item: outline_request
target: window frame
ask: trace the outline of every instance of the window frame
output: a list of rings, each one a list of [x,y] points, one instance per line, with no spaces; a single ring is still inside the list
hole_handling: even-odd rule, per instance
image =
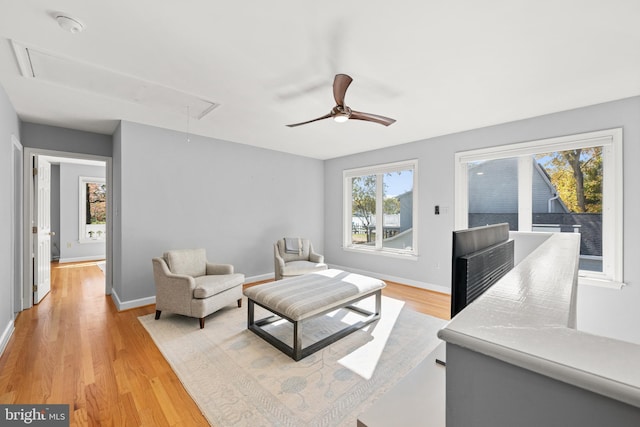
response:
[[[532,222],[530,205],[532,190],[530,175],[531,164],[530,155],[598,146],[603,146],[602,152],[603,182],[602,186],[603,200],[603,223],[602,228],[603,272],[579,270],[579,283],[615,287],[620,288],[623,284],[623,159],[622,151],[623,136],[622,127],[604,130],[478,149],[455,153],[455,230],[468,228],[468,183],[467,164],[473,161],[502,159],[515,157],[519,159],[518,185],[519,213],[518,231],[531,231]]]
[[[91,243],[106,242],[106,222],[100,227],[96,227],[104,233],[98,238],[87,238],[87,224],[85,224],[86,214],[86,192],[85,188],[88,183],[95,183],[106,184],[106,178],[100,177],[79,176],[79,197],[78,201],[79,205],[79,218],[78,222],[79,228],[78,243]]]
[[[418,158],[408,160],[343,170],[343,250],[361,253],[373,254],[406,259],[417,259],[418,255]],[[413,197],[412,212],[412,250],[407,250],[390,248],[382,246],[383,233],[377,231],[375,246],[352,244],[352,179],[359,176],[376,175],[376,224],[383,224],[383,189],[381,184],[384,174],[402,171],[409,169],[413,171],[413,182],[412,193]]]

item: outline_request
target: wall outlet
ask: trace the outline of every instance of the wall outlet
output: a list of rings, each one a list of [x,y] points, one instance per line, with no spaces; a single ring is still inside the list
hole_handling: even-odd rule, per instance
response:
[[[72,243],[71,242],[67,242],[67,248],[71,248],[72,247]]]

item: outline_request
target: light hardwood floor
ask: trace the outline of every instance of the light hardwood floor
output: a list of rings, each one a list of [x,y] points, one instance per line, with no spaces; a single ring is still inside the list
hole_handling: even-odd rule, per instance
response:
[[[104,275],[94,262],[73,264],[52,264],[52,290],[40,304],[19,314],[15,324],[15,330],[0,360],[0,404],[21,403],[25,404],[66,403],[70,405],[70,426],[208,426],[207,422],[136,317],[155,312],[154,305],[118,312],[109,296],[104,296]],[[406,301],[407,307],[426,314],[449,319],[450,295],[427,291],[389,281],[383,295]],[[194,328],[198,328],[198,321],[194,318]]]

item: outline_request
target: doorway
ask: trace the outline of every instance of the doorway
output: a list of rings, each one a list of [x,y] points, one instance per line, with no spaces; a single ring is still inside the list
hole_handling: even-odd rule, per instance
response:
[[[25,148],[24,153],[23,171],[24,243],[23,258],[24,262],[23,275],[22,309],[30,308],[45,296],[50,286],[50,265],[52,254],[58,257],[59,261],[72,262],[101,258],[105,258],[105,294],[111,294],[112,284],[112,191],[112,159],[109,157],[31,148]],[[87,194],[83,186],[90,175],[92,180],[103,179],[106,185],[106,205],[102,214],[105,224],[83,224],[83,215],[87,218],[86,212],[80,210],[83,191]],[[57,201],[60,205],[70,202],[73,206],[64,206],[65,214],[60,206],[56,207],[58,216],[54,215],[50,216],[51,188],[51,164],[54,171],[53,177],[60,189]],[[61,198],[63,189],[66,195],[72,190],[74,198]],[[94,172],[102,168],[103,174]],[[105,230],[98,235],[96,229]],[[82,230],[86,230],[87,236],[82,235]],[[51,228],[52,219],[56,230]],[[33,171],[37,166],[43,170]],[[51,248],[43,250],[49,243]]]

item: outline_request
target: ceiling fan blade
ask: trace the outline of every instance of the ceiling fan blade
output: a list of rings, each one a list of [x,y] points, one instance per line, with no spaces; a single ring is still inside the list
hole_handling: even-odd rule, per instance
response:
[[[330,113],[318,118],[317,118],[307,121],[299,123],[286,125],[288,127],[294,127],[310,123],[332,117],[332,113]]]
[[[352,111],[349,118],[359,120],[369,121],[381,124],[385,126],[388,126],[394,123],[396,120],[394,119],[378,115],[356,111]]]
[[[334,80],[333,91],[334,97],[336,104],[340,106],[344,106],[344,100],[346,91],[349,86],[353,80],[351,77],[345,74],[337,74]]]

